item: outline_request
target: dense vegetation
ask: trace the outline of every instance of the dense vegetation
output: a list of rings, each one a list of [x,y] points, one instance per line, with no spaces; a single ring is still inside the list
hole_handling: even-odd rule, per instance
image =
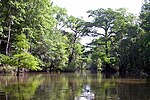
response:
[[[93,20],[89,22],[85,22],[82,18],[76,18],[73,16],[68,16],[66,9],[55,6],[48,0],[0,0],[0,66],[0,72],[17,72],[18,76],[20,70],[29,71],[33,70],[46,71],[74,71],[77,69],[83,69],[100,70],[103,72],[115,73],[118,69],[121,74],[125,74],[127,72],[133,72],[144,75],[150,75],[150,53],[149,55],[150,47],[150,3],[146,3],[142,6],[140,14],[138,18],[132,14],[127,12],[126,9],[122,8],[114,10],[110,8],[106,9],[89,10],[87,12],[92,19]],[[81,45],[80,40],[82,36],[88,36],[95,37],[91,43],[86,46]]]

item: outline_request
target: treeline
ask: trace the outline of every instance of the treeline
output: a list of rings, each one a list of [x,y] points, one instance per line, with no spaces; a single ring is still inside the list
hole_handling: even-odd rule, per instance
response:
[[[66,10],[57,6],[54,6],[53,3],[48,0],[1,0],[0,3],[0,54],[0,70],[3,72],[17,71],[19,75],[19,70],[23,68],[26,69],[30,70],[53,71],[74,71],[75,67],[79,65],[83,47],[79,42],[79,38],[80,34],[76,31],[72,32],[67,32],[63,31],[64,28],[74,30],[75,27],[81,26],[82,22],[83,21],[72,16],[68,16]],[[81,24],[79,25],[78,20]]]
[[[150,17],[150,4],[148,3],[143,4],[139,17],[137,19],[134,15],[127,12],[126,9],[122,8],[114,10],[110,9],[102,9],[92,10],[86,11],[93,20],[89,22],[85,22],[82,18],[76,18],[73,16],[68,16],[66,9],[53,5],[52,1],[46,0],[1,0],[0,3],[0,68],[0,72],[6,72],[17,71],[18,76],[21,69],[35,70],[46,71],[67,71],[71,72],[77,69],[82,69],[84,68],[94,70],[100,70],[104,72],[115,72],[117,68],[121,73],[125,73],[127,71],[138,72],[139,74],[150,75],[150,53],[149,55],[150,47],[150,37],[149,33]],[[87,45],[87,50],[85,46],[81,45],[80,40],[82,36],[88,36],[97,37],[91,43]]]
[[[127,12],[126,9],[121,8],[119,9],[114,10],[110,9],[105,9],[89,10],[88,12],[90,17],[94,18],[91,22],[87,22],[87,30],[90,30],[89,31],[88,35],[98,37],[92,41],[92,42],[88,44],[88,47],[91,48],[89,51],[85,52],[88,58],[87,61],[89,66],[90,64],[93,69],[101,70],[106,73],[114,73],[117,71],[119,71],[121,75],[128,73],[134,74],[132,73],[141,75],[148,76],[150,75],[150,52],[149,54],[150,48],[150,3],[146,2],[144,3],[142,7],[140,13],[138,17],[133,15],[133,14]]]

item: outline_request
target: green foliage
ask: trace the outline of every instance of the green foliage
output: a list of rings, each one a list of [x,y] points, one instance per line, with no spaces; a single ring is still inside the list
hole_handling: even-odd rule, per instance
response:
[[[65,8],[61,8],[57,6],[55,6],[53,7],[54,13],[54,17],[57,21],[56,28],[56,30],[61,30],[61,29],[66,27],[66,23],[68,15],[67,14],[67,10]]]
[[[52,2],[48,0],[26,0],[28,1],[21,0],[17,1],[11,0],[4,0],[0,2],[0,41],[0,64],[7,66],[16,66],[20,68],[26,68],[31,70],[35,70],[40,69],[39,66],[42,66],[42,70],[52,70],[50,69],[59,70],[74,70],[78,67],[82,66],[83,63],[87,62],[88,67],[94,66],[100,69],[104,65],[111,65],[116,66],[117,64],[120,66],[125,65],[127,70],[133,68],[150,74],[149,68],[150,60],[149,50],[150,52],[150,43],[149,26],[150,22],[149,3],[143,4],[139,18],[141,18],[139,22],[133,14],[128,13],[126,9],[122,8],[114,10],[110,8],[106,9],[88,10],[89,17],[94,19],[90,22],[86,22],[81,18],[77,18],[73,16],[68,16],[65,8],[54,6]],[[83,47],[80,43],[80,40],[83,35],[94,36],[98,38],[94,40],[87,46],[91,49],[83,53]],[[68,33],[66,29],[70,30]]]
[[[91,59],[96,59],[96,62],[99,58],[101,61],[102,65],[106,65],[106,67],[110,67],[110,65],[116,66],[118,60],[116,59],[119,59],[117,55],[116,57],[116,52],[122,53],[120,52],[119,51],[119,45],[121,40],[122,42],[122,39],[126,38],[128,33],[126,32],[130,32],[134,30],[130,30],[129,25],[132,25],[134,22],[136,17],[134,15],[127,12],[126,9],[122,8],[114,10],[110,8],[106,9],[99,8],[101,9],[94,10],[90,10],[88,11],[89,15],[89,17],[91,17],[93,18],[92,22],[86,23],[88,24],[86,28],[90,30],[88,34],[88,35],[93,36],[97,36],[98,38],[92,41],[93,42],[89,44],[89,47],[91,47],[91,50],[92,54]],[[100,29],[104,31],[99,31]]]
[[[104,64],[111,64],[110,59],[110,58],[105,56],[103,59],[104,60]]]
[[[27,52],[29,48],[29,44],[27,40],[25,35],[23,34],[19,35],[17,35],[17,41],[15,47],[16,45],[16,54],[12,55],[11,57],[3,55],[4,54],[1,54],[1,58],[0,60],[2,64],[4,64],[14,66],[21,68],[24,68],[32,70],[37,70],[41,68],[37,66],[39,66],[39,60],[31,54]]]
[[[16,66],[20,68],[24,68],[32,70],[39,70],[42,68],[38,67],[39,65],[39,60],[32,55],[28,53],[24,52],[25,53],[15,54],[13,55],[11,64],[14,66]]]
[[[21,35],[17,35],[16,37],[17,41],[15,45],[17,51],[19,52],[26,51],[27,52],[30,47],[29,44],[28,40],[26,38],[25,34],[22,33]]]
[[[150,32],[149,24],[150,26],[150,18],[149,20],[150,16],[150,3],[147,3],[143,4],[141,11],[140,16],[139,16],[141,20],[141,24],[140,24],[143,29],[148,32],[149,30]]]
[[[79,37],[80,35],[79,33],[75,38],[72,34],[73,39],[61,33],[59,27],[66,27],[70,23],[77,23],[73,21],[75,21],[80,20],[79,19],[71,17],[69,18],[65,9],[57,6],[53,6],[53,4],[48,0],[40,1],[42,0],[22,1],[15,1],[11,0],[9,1],[2,1],[0,7],[1,12],[0,17],[0,32],[2,39],[2,44],[0,44],[1,49],[3,52],[7,51],[9,56],[12,59],[8,60],[8,61],[12,62],[8,65],[16,66],[20,68],[35,69],[39,69],[39,64],[41,61],[43,62],[42,67],[45,71],[45,68],[49,70],[52,66],[55,69],[62,69],[67,67],[68,62],[68,58],[70,54],[70,50],[73,48],[74,49],[73,53],[74,59],[79,59],[76,61],[72,63],[80,62],[79,61],[80,57],[77,56],[82,54],[81,49],[81,47],[78,43],[76,46],[77,41],[79,41],[78,35]],[[72,44],[71,40],[75,41],[72,46]],[[78,26],[73,26],[72,29],[76,29],[74,28]],[[70,20],[68,19],[73,18],[74,20]],[[40,60],[36,61],[38,57]],[[3,57],[3,59],[7,63],[5,59]]]
[[[83,46],[79,43],[77,43],[75,47],[75,50],[77,54],[82,55],[83,53]]]
[[[150,60],[150,53],[149,55],[150,47],[150,36],[149,31],[150,33],[150,26],[149,28],[150,24],[150,4],[149,2],[145,2],[142,7],[141,11],[140,16],[139,15],[141,21],[140,25],[143,30],[144,31],[140,31],[141,35],[137,42],[138,43],[140,47],[139,49],[139,53],[138,53],[140,56],[140,61],[137,61],[140,66],[141,65],[142,67],[142,68],[139,66],[138,68],[141,72],[141,69],[142,69],[142,73],[146,73],[147,76],[147,74],[150,75],[150,66],[149,68]]]
[[[0,28],[0,37],[2,35],[3,29],[1,25]]]
[[[5,65],[10,64],[11,57],[10,59],[10,57],[3,54],[0,54],[0,64],[4,64]]]

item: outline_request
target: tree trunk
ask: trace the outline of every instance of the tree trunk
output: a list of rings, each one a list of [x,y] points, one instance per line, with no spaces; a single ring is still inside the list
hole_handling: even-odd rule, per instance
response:
[[[107,35],[108,29],[106,29],[105,32],[105,39],[106,37],[105,46],[105,51],[107,58],[109,54],[108,47],[108,33]],[[106,64],[106,71],[108,71],[109,73],[110,69],[110,64]]]
[[[105,52],[108,57],[108,46],[107,41],[106,39],[105,46],[105,50],[106,48]]]
[[[20,70],[19,72],[20,68],[18,66],[17,71],[17,72],[16,76],[19,77],[19,76],[20,72],[19,74]]]
[[[74,53],[74,46],[71,51],[71,55],[70,53],[68,63],[70,64],[72,62]]]
[[[9,23],[8,30],[8,36],[7,40],[6,51],[5,52],[7,56],[9,53],[9,46],[10,42],[11,30],[11,23]]]
[[[108,32],[107,34],[108,30],[109,29],[105,29],[105,40],[106,38],[105,43],[105,52],[108,57],[109,52],[108,54]]]
[[[73,44],[72,48],[71,53],[69,56],[68,62],[69,66],[72,62],[75,49],[75,45],[77,38],[77,32],[74,36],[74,39],[72,44]]]

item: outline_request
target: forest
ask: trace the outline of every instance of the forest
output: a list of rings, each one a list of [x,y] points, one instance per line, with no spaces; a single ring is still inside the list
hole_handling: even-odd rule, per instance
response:
[[[89,21],[86,21],[82,18],[77,18],[73,16],[67,14],[67,10],[58,6],[53,4],[50,0],[0,0],[0,73],[10,73],[15,72],[17,76],[21,72],[31,71],[44,72],[74,72],[77,70],[84,70],[99,71],[105,73],[114,73],[118,72],[122,75],[128,73],[141,75],[146,76],[150,75],[150,12],[150,3],[146,2],[142,5],[141,10],[139,16],[135,16],[134,14],[130,13],[124,8],[114,9],[116,10],[110,8],[106,9],[101,8],[94,10],[88,10],[87,13],[89,18],[93,20]],[[81,45],[81,38],[84,38],[86,36],[93,37],[92,42],[86,45]]]

